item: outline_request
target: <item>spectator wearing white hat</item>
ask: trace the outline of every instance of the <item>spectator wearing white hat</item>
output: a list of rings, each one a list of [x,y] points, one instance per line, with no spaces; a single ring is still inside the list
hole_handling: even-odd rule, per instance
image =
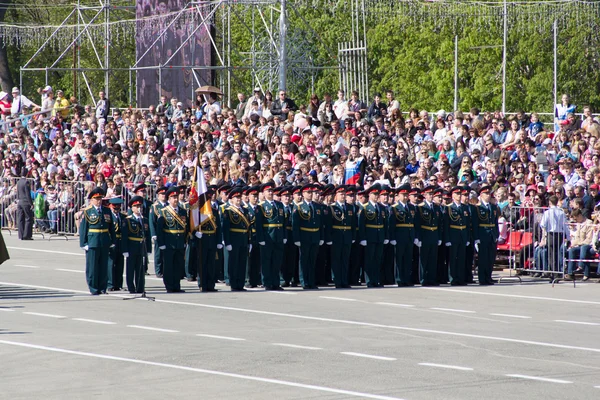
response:
[[[8,93],[4,92],[5,91],[0,91],[0,115],[3,120],[11,115],[11,103],[9,98]]]
[[[12,91],[12,95],[13,99],[11,107],[11,115],[16,116],[22,115],[25,109],[30,109],[34,110],[40,108],[40,106],[34,103],[29,99],[25,96],[20,94],[19,88],[13,86]]]

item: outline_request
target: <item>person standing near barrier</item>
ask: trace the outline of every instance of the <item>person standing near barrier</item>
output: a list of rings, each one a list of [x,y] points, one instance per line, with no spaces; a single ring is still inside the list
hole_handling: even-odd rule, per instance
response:
[[[445,246],[449,249],[448,267],[450,282],[451,286],[462,286],[466,285],[465,270],[465,257],[466,247],[469,246],[468,215],[460,201],[462,188],[457,186],[450,190],[453,202],[448,206],[444,216],[444,230],[443,230]]]
[[[123,202],[122,198],[117,197],[109,199],[109,207],[111,211],[112,224],[115,234],[115,246],[110,249],[108,261],[108,291],[120,291],[123,287],[124,258],[121,246],[122,240],[122,234],[121,230],[122,224],[127,215],[121,212],[121,205]]]
[[[228,253],[227,264],[230,287],[232,291],[247,291],[244,287],[246,269],[249,251],[251,250],[250,237],[250,229],[252,228],[246,208],[242,207],[241,198],[244,191],[244,187],[233,187],[229,193],[229,204],[225,209],[222,215],[222,222],[223,240],[225,248]]]
[[[570,233],[567,218],[562,208],[558,207],[558,197],[554,195],[549,198],[549,209],[544,212],[540,224],[542,231],[542,238],[540,246],[547,246],[548,250],[548,270],[551,271],[543,276],[553,278],[552,274],[560,272],[562,269],[560,265],[562,246],[565,240],[570,240]]]
[[[492,285],[496,282],[492,279],[493,265],[496,257],[497,243],[499,235],[498,219],[500,214],[497,206],[490,203],[491,191],[491,186],[485,185],[479,189],[479,196],[480,202],[476,207],[475,215],[472,216],[475,248],[478,253],[478,279],[480,285]]]
[[[422,190],[424,197],[424,202],[418,206],[416,214],[418,219],[418,229],[416,235],[420,245],[420,259],[420,281],[422,286],[439,286],[437,279],[437,264],[438,248],[441,244],[440,227],[442,223],[442,215],[440,210],[433,202],[433,194],[435,187],[429,186]]]
[[[578,264],[577,272],[583,271],[584,276],[583,280],[586,281],[589,279],[589,263],[585,263],[582,261],[591,257],[590,250],[592,247],[593,235],[594,233],[592,221],[584,216],[582,210],[574,210],[570,216],[576,220],[577,226],[570,243],[568,250],[568,274],[565,275],[565,280],[575,280],[575,265]],[[579,261],[571,261],[573,260],[581,260]]]
[[[154,245],[154,253],[155,273],[157,278],[163,278],[163,263],[162,252],[157,243],[157,230],[158,218],[159,218],[161,209],[166,206],[166,196],[167,188],[163,186],[157,190],[157,199],[150,209],[148,220],[149,220],[151,238]]]
[[[292,217],[292,223],[294,243],[299,249],[299,280],[304,290],[314,290],[318,289],[316,282],[316,262],[319,246],[323,245],[324,241],[321,209],[313,203],[313,192],[315,188],[312,184],[307,184],[300,189],[304,200],[295,207]]]
[[[33,240],[32,235],[34,219],[33,205],[30,182],[26,178],[22,177],[19,180],[17,184],[17,194],[18,202],[17,215],[18,237],[21,240]]]
[[[336,288],[351,288],[349,278],[349,271],[351,247],[355,241],[356,235],[356,215],[350,205],[346,203],[346,192],[349,190],[344,186],[340,186],[335,189],[335,201],[329,207],[329,211],[325,225],[326,229],[325,234],[325,242],[331,246],[330,257],[334,283]]]
[[[149,246],[151,241],[148,220],[144,218],[141,211],[144,199],[140,196],[134,196],[130,201],[129,206],[133,214],[126,217],[122,223],[121,229],[122,233],[121,248],[122,253],[126,261],[126,276],[127,288],[130,293],[145,293],[145,287],[144,258],[147,258],[150,253],[151,248]]]
[[[169,204],[161,209],[157,225],[157,243],[159,248],[163,253],[163,280],[167,293],[172,293],[185,292],[181,289],[180,280],[185,276],[184,267],[185,249],[187,245],[187,239],[189,231],[187,212],[179,207],[179,187],[171,186],[166,194]]]
[[[398,201],[391,209],[389,219],[390,243],[395,249],[395,264],[396,268],[395,272],[396,282],[399,287],[415,286],[412,280],[412,269],[413,249],[415,238],[415,211],[408,203],[408,196],[411,189],[409,183],[401,186],[397,189]]]
[[[256,210],[256,231],[257,241],[261,248],[260,254],[261,258],[263,283],[266,290],[284,290],[280,285],[280,272],[282,264],[284,251],[284,247],[287,242],[286,216],[283,204],[273,199],[275,184],[272,182],[267,182],[260,187],[260,191],[263,193],[264,199],[258,206]]]
[[[115,246],[115,233],[110,210],[102,206],[102,199],[104,196],[104,191],[100,188],[95,188],[89,193],[90,206],[83,210],[83,217],[79,227],[80,243],[80,247],[86,251],[86,278],[89,289],[92,295],[98,295],[106,293],[108,281],[108,259],[109,249]]]

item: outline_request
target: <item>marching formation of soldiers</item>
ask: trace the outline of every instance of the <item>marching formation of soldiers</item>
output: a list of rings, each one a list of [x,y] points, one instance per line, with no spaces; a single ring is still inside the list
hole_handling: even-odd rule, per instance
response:
[[[122,275],[125,268],[127,289],[131,293],[144,293],[149,257],[153,257],[156,276],[162,277],[167,293],[182,292],[180,280],[197,281],[201,292],[215,292],[215,282],[222,280],[234,291],[244,291],[248,288],[264,287],[267,291],[299,286],[309,291],[333,282],[336,288],[349,288],[363,284],[374,288],[386,285],[411,286],[466,285],[473,282],[474,255],[478,252],[477,273],[479,285],[493,285],[492,272],[498,237],[498,207],[490,202],[491,186],[483,186],[479,191],[479,203],[469,203],[470,188],[458,186],[448,191],[432,186],[420,189],[405,185],[395,189],[376,184],[364,190],[353,186],[313,185],[278,187],[270,182],[259,186],[210,186],[206,194],[212,213],[204,218],[199,226],[191,226],[190,207],[184,201],[187,187],[159,187],[155,204],[144,198],[145,185],[136,186],[127,214],[121,212],[121,198],[109,199],[107,207],[103,205],[104,191],[96,189],[89,194],[90,204],[85,210],[80,229],[80,245],[86,252],[86,275],[90,292],[95,295],[123,289]]]

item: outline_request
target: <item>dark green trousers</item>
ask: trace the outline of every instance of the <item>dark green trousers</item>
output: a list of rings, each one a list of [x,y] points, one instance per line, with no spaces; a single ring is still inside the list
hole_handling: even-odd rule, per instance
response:
[[[128,291],[131,293],[143,293],[145,290],[145,282],[144,259],[148,256],[140,254],[131,255],[127,258],[126,263],[126,278]]]
[[[86,279],[91,294],[97,295],[107,291],[108,279],[108,259],[109,247],[103,248],[89,248],[86,252]]]
[[[437,264],[438,248],[437,239],[427,240],[422,240],[422,246],[420,249],[420,281],[421,285],[432,285],[437,284]]]
[[[333,281],[337,289],[349,285],[349,268],[351,248],[352,244],[339,244],[333,243],[330,250],[331,266],[333,274]]]
[[[399,240],[395,247],[395,258],[396,270],[395,275],[396,279],[396,283],[405,286],[413,284],[412,275],[413,249],[413,241],[409,240]]]
[[[299,252],[299,277],[302,288],[312,288],[316,287],[316,261],[319,249],[319,243],[312,244],[310,243],[302,243]]]
[[[185,249],[173,249],[167,248],[162,250],[164,263],[163,268],[163,281],[167,291],[176,291],[181,290],[180,281],[185,274],[184,267]]]
[[[187,278],[193,278],[197,277],[199,269],[199,240],[195,236],[188,241],[188,245],[185,250],[185,273]]]
[[[121,289],[123,288],[123,279],[124,267],[125,261],[119,245],[109,249],[108,268],[108,288]]]
[[[216,247],[217,243],[214,237],[209,237],[205,233],[199,244],[200,256],[198,285],[200,289],[206,291],[214,289],[217,277],[216,264],[217,249]]]
[[[272,242],[266,242],[266,246],[261,246],[260,253],[261,257],[262,277],[263,283],[266,289],[276,288],[280,286],[280,280],[279,276],[283,260],[284,250],[284,244],[276,244]]]
[[[380,269],[382,260],[384,243],[368,242],[365,248],[364,265],[364,269],[365,273],[366,283],[368,287],[376,287],[380,285]]]
[[[163,274],[163,258],[162,253],[163,255],[163,250],[159,249],[159,247],[156,243],[154,246],[154,254],[155,274],[159,275]]]
[[[449,250],[448,268],[449,272],[450,284],[462,284],[466,283],[465,270],[466,243],[461,240],[459,241],[452,241]]]
[[[244,288],[246,272],[246,268],[248,257],[248,245],[241,244],[243,245],[236,245],[232,246],[232,250],[227,252],[228,254],[227,258],[229,279],[231,289],[240,290]]]

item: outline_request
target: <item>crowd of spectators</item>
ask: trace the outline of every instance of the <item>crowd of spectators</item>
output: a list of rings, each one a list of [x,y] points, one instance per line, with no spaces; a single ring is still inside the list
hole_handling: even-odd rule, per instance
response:
[[[395,188],[405,183],[422,188],[433,184],[448,189],[456,185],[469,185],[475,191],[484,183],[492,185],[496,201],[502,210],[502,242],[510,229],[527,229],[530,224],[525,215],[515,215],[508,205],[547,206],[550,194],[558,195],[560,204],[568,213],[579,208],[587,219],[595,218],[600,180],[600,123],[586,106],[578,117],[566,94],[556,106],[554,124],[543,125],[537,113],[504,115],[500,112],[481,112],[475,107],[466,112],[441,110],[434,114],[412,108],[403,114],[393,91],[374,94],[372,102],[365,102],[353,91],[347,100],[345,93],[312,95],[305,104],[290,99],[285,91],[263,93],[257,87],[249,97],[240,92],[231,108],[223,105],[216,93],[200,94],[192,101],[162,96],[158,104],[147,109],[113,108],[103,92],[99,92],[96,107],[79,105],[76,99],[48,86],[40,90],[40,106],[13,89],[12,96],[0,91],[0,111],[4,123],[0,136],[0,176],[4,178],[27,177],[33,179],[35,190],[45,193],[48,213],[75,212],[85,203],[84,193],[99,185],[111,196],[120,196],[139,183],[162,186],[189,184],[191,166],[200,165],[208,184],[239,183],[254,185],[272,180],[278,185],[287,182],[298,186],[306,183],[347,184],[347,165],[360,163],[360,178],[357,185],[367,188],[375,182],[384,182]],[[0,189],[3,209],[11,204],[10,185],[6,180]],[[29,111],[39,111],[34,117],[18,118]],[[12,223],[11,217],[5,215],[4,225]]]

